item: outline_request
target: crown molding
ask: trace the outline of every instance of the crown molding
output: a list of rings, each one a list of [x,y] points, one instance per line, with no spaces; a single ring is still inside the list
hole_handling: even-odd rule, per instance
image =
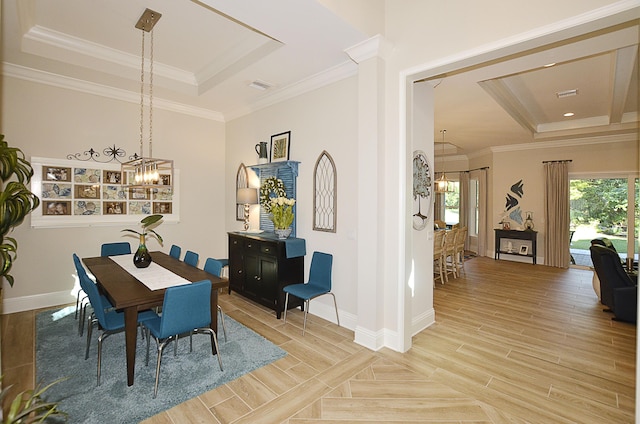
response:
[[[638,133],[627,133],[625,134],[619,134],[588,137],[578,138],[566,140],[558,140],[539,142],[515,144],[511,145],[497,146],[490,147],[489,150],[493,153],[507,152],[529,150],[547,149],[552,148],[581,147],[586,145],[605,144],[628,142],[638,142]]]
[[[111,87],[51,73],[21,66],[5,62],[2,62],[2,76],[15,78],[56,87],[104,97],[136,104],[140,104],[140,97],[139,93]],[[160,98],[154,96],[154,108],[161,109],[210,120],[224,122],[224,117],[221,113],[176,102]]]
[[[379,57],[386,60],[392,52],[392,44],[379,34],[344,50],[347,55],[356,63],[361,63],[361,62],[375,57]]]

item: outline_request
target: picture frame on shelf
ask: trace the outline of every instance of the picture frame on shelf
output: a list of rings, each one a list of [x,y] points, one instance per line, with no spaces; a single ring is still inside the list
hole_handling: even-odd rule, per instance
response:
[[[277,134],[271,136],[270,162],[277,162],[288,161],[290,154],[290,145],[291,133],[292,132],[288,131]]]
[[[528,255],[528,251],[529,249],[528,245],[521,245],[519,250],[519,254],[522,255]]]

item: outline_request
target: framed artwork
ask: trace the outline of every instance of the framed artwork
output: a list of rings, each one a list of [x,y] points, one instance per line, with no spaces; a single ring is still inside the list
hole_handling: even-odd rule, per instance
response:
[[[72,197],[72,185],[63,183],[42,183],[42,198],[61,198],[63,199]]]
[[[426,228],[432,204],[432,191],[431,168],[426,154],[420,150],[416,150],[413,154],[413,190],[414,212],[412,216],[413,224],[413,228],[417,230],[422,230]]]
[[[170,202],[154,202],[153,205],[153,213],[156,214],[168,214],[172,213],[172,203]]]
[[[42,171],[44,181],[56,181],[71,182],[71,168],[63,167],[47,166],[43,166],[43,173]]]
[[[160,177],[159,184],[164,185],[171,185],[171,177],[170,175],[166,175],[162,174],[158,177]]]
[[[151,214],[151,202],[147,201],[129,201],[129,214],[134,215],[139,215],[144,214],[146,215]]]
[[[271,136],[271,150],[270,148],[271,155],[270,162],[289,161],[290,145],[290,138],[291,132],[287,131],[282,133]]]
[[[105,204],[105,214],[110,215],[123,215],[127,214],[126,202],[108,202],[106,203]]]
[[[126,193],[123,187],[121,186],[104,185],[102,188],[102,192],[103,200],[126,200]]]
[[[100,202],[88,201],[81,200],[74,202],[74,215],[101,215],[100,205],[101,206]]]
[[[132,200],[149,200],[150,198],[150,193],[148,189],[142,188],[130,188],[129,191],[129,198]]]
[[[102,173],[100,169],[76,168],[74,168],[74,183],[93,184],[100,183],[100,178]]]
[[[106,184],[110,184],[114,185],[123,184],[127,182],[123,181],[122,175],[122,172],[118,171],[104,170],[103,173],[103,182]]]
[[[100,187],[92,185],[75,185],[75,196],[73,196],[77,199],[100,199]]]
[[[44,201],[43,204],[43,210],[45,215],[71,215],[71,201]]]
[[[519,254],[522,255],[527,255],[528,253],[528,246],[526,245],[521,245],[520,247]]]

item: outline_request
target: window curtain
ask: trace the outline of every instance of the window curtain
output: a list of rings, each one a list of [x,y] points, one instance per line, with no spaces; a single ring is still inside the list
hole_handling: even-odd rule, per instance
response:
[[[469,198],[469,172],[459,172],[459,223],[460,227],[465,227],[469,228],[469,207],[470,203]],[[467,237],[464,248],[467,250],[469,246],[468,240],[469,240],[467,231]]]
[[[545,252],[545,265],[568,269],[570,260],[569,235],[570,215],[569,192],[568,162],[564,161],[558,162],[544,162],[545,178],[545,191],[544,202],[545,224],[545,240],[544,244]]]
[[[478,218],[477,239],[478,249],[477,256],[486,256],[487,246],[487,220],[488,212],[487,214],[488,200],[488,168],[476,170],[471,172],[470,176],[478,181]]]
[[[444,212],[444,194],[435,192],[435,183],[434,185],[434,220],[444,221],[443,210]],[[434,173],[434,180],[436,180],[440,177],[441,173]]]

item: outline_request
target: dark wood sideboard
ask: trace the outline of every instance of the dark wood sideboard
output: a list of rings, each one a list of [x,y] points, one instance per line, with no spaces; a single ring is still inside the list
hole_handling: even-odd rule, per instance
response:
[[[245,297],[272,309],[276,312],[276,316],[279,320],[284,309],[284,293],[282,289],[285,285],[304,283],[304,256],[307,252],[304,239],[291,238],[284,240],[280,240],[272,233],[260,233],[228,232],[229,248],[229,294],[233,291]],[[289,303],[289,309],[304,305],[302,300],[290,296]]]
[[[534,264],[536,264],[537,259],[537,232],[532,230],[526,230],[522,231],[516,230],[511,230],[495,229],[495,260],[500,259],[500,255],[504,254],[520,256],[531,258]],[[507,242],[511,241],[512,249],[510,252],[505,246],[505,242]],[[521,250],[522,246],[527,246],[526,253]]]

